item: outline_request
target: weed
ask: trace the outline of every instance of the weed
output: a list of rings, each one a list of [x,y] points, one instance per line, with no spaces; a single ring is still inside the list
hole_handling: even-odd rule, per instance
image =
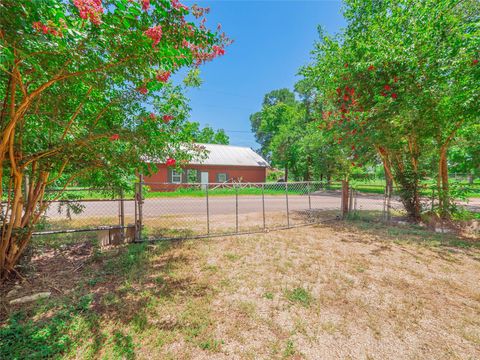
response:
[[[208,339],[199,343],[199,347],[203,350],[208,350],[216,352],[218,352],[220,349],[221,344],[225,343],[224,342],[220,340],[221,341],[214,339]]]
[[[226,255],[225,253],[225,256],[228,260],[233,261],[238,261],[236,260],[240,259],[240,256],[236,254],[231,253],[227,253]]]
[[[296,352],[293,341],[292,340],[288,340],[286,344],[285,348],[283,352],[283,358],[289,358],[295,355]]]
[[[113,351],[116,359],[118,358],[130,360],[135,358],[134,346],[132,338],[130,335],[124,335],[121,331],[116,331],[113,335]]]
[[[292,290],[286,291],[285,295],[286,297],[290,302],[299,303],[304,306],[309,306],[313,299],[311,295],[308,291],[303,288],[298,287]]]
[[[269,300],[273,300],[274,296],[273,293],[269,292],[266,292],[264,295],[265,298]]]

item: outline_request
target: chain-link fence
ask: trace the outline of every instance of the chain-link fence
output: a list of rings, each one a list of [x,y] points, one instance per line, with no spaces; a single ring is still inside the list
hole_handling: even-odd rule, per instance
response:
[[[97,241],[103,245],[142,240],[191,238],[230,234],[252,233],[292,227],[345,217],[379,221],[391,221],[406,219],[406,212],[396,188],[388,194],[383,186],[365,184],[347,187],[347,183],[299,182],[277,183],[225,183],[193,184],[151,183],[139,182],[131,193],[109,189],[90,189],[78,188],[65,190],[49,190],[46,195],[47,210],[34,232],[38,243],[62,244],[86,240]],[[423,211],[434,210],[437,205],[434,189],[422,189],[421,206]],[[467,197],[457,204],[476,217],[480,211],[480,197]],[[465,194],[471,195],[473,189],[466,189]]]
[[[127,236],[127,241],[133,241],[136,215],[136,204],[133,193],[125,194],[122,190],[108,189],[76,188],[69,189],[51,189],[46,191],[45,202],[48,206],[32,235],[37,236],[37,242],[41,243],[45,242],[52,243],[58,242],[65,243],[88,239],[89,240],[99,239],[102,245],[106,245],[123,242]]]
[[[401,200],[400,191],[395,187],[388,191],[384,186],[362,184],[350,187],[348,197],[348,216],[351,218],[356,218],[364,220],[386,221],[405,220],[407,217],[407,213],[404,205]],[[451,195],[455,198],[456,214],[466,219],[477,218],[480,213],[480,190],[476,187],[463,186],[451,188]],[[420,200],[419,204],[421,213],[434,212],[438,209],[438,199],[436,187],[425,185],[420,190]]]
[[[292,227],[335,218],[340,215],[341,192],[330,188],[319,182],[291,182],[287,183],[228,183],[190,184],[141,183],[140,187],[143,200],[140,206],[143,239],[163,239],[201,237],[225,234],[247,233]]]

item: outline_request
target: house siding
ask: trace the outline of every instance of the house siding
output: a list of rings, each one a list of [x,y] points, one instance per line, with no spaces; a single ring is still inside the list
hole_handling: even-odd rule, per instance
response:
[[[202,172],[209,172],[209,183],[217,183],[217,175],[220,173],[227,173],[227,181],[256,182],[265,182],[266,178],[266,167],[234,166],[210,165],[189,165],[184,168],[184,174],[182,177],[182,182],[186,182],[186,169],[195,169]],[[154,191],[163,190],[167,191],[171,189],[172,190],[182,185],[177,184],[165,185],[166,183],[170,183],[171,178],[169,168],[164,164],[159,164],[157,173],[144,177],[144,181],[150,186],[150,189]],[[200,176],[198,176],[198,181],[200,180]]]

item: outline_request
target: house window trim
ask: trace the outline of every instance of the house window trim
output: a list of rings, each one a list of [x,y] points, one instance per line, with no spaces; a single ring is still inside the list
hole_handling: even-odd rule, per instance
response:
[[[228,174],[225,172],[221,172],[223,173],[217,173],[216,177],[217,183],[223,183],[228,181]],[[224,175],[225,176],[225,180],[223,181],[220,180],[220,175]]]
[[[177,171],[173,169],[171,171],[171,183],[174,184],[181,184],[182,182],[182,173]],[[179,180],[177,181],[174,180],[175,177],[178,177]]]

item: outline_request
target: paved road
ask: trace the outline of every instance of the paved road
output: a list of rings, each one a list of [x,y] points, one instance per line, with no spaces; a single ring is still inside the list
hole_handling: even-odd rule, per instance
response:
[[[164,198],[146,199],[143,208],[144,217],[155,217],[169,215],[205,215],[207,207],[206,198],[194,197],[177,197],[175,198]],[[328,192],[311,194],[309,202],[309,197],[305,195],[288,195],[289,211],[300,211],[309,209],[320,210],[340,210],[341,200],[339,193]],[[119,213],[119,202],[107,201],[89,201],[82,202],[83,210],[79,215],[72,214],[72,218],[85,217],[117,217]],[[234,196],[211,196],[208,200],[209,214],[214,215],[220,215],[235,213],[236,202]],[[257,213],[262,211],[262,196],[243,196],[238,196],[238,210],[239,214]],[[357,197],[357,209],[364,210],[383,210],[383,197],[378,195],[362,195]],[[286,211],[286,197],[282,195],[265,195],[265,212],[271,212]],[[54,202],[47,211],[47,216],[51,218],[66,218],[65,207],[58,212],[59,204]],[[133,201],[125,201],[125,215],[133,218],[135,211],[135,205]],[[472,199],[468,205],[473,210],[480,211],[480,199]],[[392,201],[392,208],[401,209],[401,204],[397,201]]]

